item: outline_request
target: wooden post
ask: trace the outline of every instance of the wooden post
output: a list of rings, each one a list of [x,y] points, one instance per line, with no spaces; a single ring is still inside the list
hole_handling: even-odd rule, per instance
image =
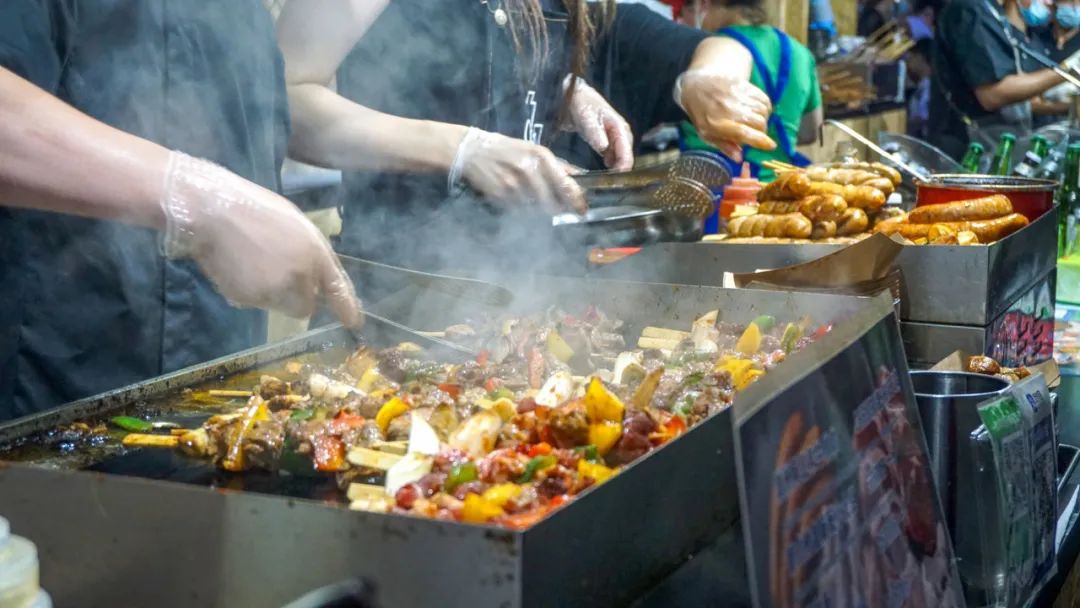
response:
[[[856,0],[840,0],[832,2],[834,18],[838,36],[855,36],[857,31],[859,4]]]
[[[807,42],[809,21],[809,0],[765,0],[765,6],[769,19],[769,23],[774,25],[793,38],[804,44]],[[853,2],[856,0],[840,0],[843,1]]]

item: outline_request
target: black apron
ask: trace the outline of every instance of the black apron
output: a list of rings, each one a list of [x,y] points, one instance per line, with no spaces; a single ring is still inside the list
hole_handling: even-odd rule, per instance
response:
[[[341,66],[338,76],[338,90],[343,96],[377,110],[407,117],[468,125],[509,136],[546,144],[557,131],[557,117],[562,95],[561,82],[567,71],[567,15],[558,0],[544,0],[549,52],[541,73],[532,79],[514,49],[509,28],[498,26],[493,14],[500,2],[482,3],[478,0],[395,0],[388,7]],[[347,172],[344,177],[343,232],[336,247],[344,253],[417,268],[463,270],[497,264],[503,269],[533,267],[539,252],[555,252],[550,216],[534,212],[500,213],[468,195],[449,197],[446,174],[410,174]],[[360,285],[362,295],[370,298],[370,290]]]
[[[17,297],[7,301],[0,349],[0,420],[31,413],[250,347],[265,340],[265,313],[231,308],[192,262],[169,262],[160,257],[157,232],[116,223],[35,212],[10,212],[1,220],[15,245],[4,252],[4,279],[14,281]],[[215,161],[242,176],[271,189],[279,189],[279,172],[289,132],[282,61],[275,42],[273,23],[261,0],[53,0],[38,3],[49,24],[48,45],[61,65],[53,93],[94,118],[167,147]],[[0,55],[4,65],[18,65],[18,57]],[[0,21],[9,7],[0,5]]]

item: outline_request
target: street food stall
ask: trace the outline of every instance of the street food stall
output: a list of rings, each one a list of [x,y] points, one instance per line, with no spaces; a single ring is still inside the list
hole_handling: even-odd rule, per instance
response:
[[[0,424],[0,606],[32,607],[61,606],[325,606],[343,582],[361,607],[432,606],[965,606],[1071,605],[1080,540],[1076,505],[1080,491],[1080,394],[1055,366],[1055,320],[1060,216],[1059,169],[1040,174],[1048,149],[1023,156],[1031,175],[933,170],[871,135],[883,123],[903,131],[895,96],[875,80],[902,81],[899,57],[910,43],[894,28],[867,41],[864,52],[887,60],[822,65],[835,105],[808,168],[773,162],[774,182],[733,175],[712,153],[693,152],[631,171],[573,175],[591,209],[542,220],[569,254],[532,274],[491,276],[466,267],[453,277],[332,254],[361,286],[372,273],[390,277],[360,330],[333,324]],[[807,29],[799,3],[770,2],[781,23]],[[991,164],[1010,165],[1005,151]]]

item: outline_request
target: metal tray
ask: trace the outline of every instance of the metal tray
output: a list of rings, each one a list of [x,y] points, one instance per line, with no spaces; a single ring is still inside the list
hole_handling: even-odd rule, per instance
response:
[[[906,321],[958,325],[987,326],[1004,312],[1039,279],[1056,267],[1057,213],[1056,207],[1024,229],[992,245],[975,247],[927,246],[909,246],[899,255],[897,263],[903,272],[906,288],[901,299],[901,318]],[[778,268],[811,261],[840,250],[844,245],[790,244],[729,244],[719,243],[669,243],[653,245],[619,262],[593,270],[589,274],[598,278],[631,279],[701,285],[723,285],[724,272],[751,272],[761,269]]]
[[[730,410],[717,414],[601,486],[592,489],[528,530],[517,531],[391,515],[353,512],[314,500],[83,471],[50,470],[0,462],[0,512],[11,521],[15,532],[35,540],[40,550],[43,583],[60,605],[185,605],[232,606],[279,605],[309,590],[352,576],[371,581],[381,606],[561,606],[626,605],[738,521]],[[742,397],[763,403],[818,379],[816,372],[839,352],[875,337],[869,332],[897,332],[894,312],[887,298],[872,299],[595,281],[546,280],[533,286],[542,302],[591,302],[629,321],[628,334],[657,321],[676,326],[711,308],[721,308],[725,319],[743,322],[763,313],[784,317],[807,314],[822,322],[835,322],[845,327],[790,358],[775,374],[768,375]],[[169,394],[190,385],[333,344],[350,344],[352,335],[338,327],[332,327],[0,426],[0,440],[17,438],[62,422],[117,411],[136,401]],[[372,322],[364,331],[393,340],[393,331]],[[402,312],[401,320],[424,312],[418,308]]]

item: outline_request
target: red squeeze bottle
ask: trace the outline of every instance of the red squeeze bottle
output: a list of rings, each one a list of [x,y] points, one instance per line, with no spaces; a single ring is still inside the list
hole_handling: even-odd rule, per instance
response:
[[[730,184],[725,188],[723,197],[720,204],[720,217],[726,221],[730,218],[737,205],[747,205],[756,204],[756,197],[762,186],[758,180],[750,176],[750,169],[748,163],[743,163],[740,176],[734,178]]]

